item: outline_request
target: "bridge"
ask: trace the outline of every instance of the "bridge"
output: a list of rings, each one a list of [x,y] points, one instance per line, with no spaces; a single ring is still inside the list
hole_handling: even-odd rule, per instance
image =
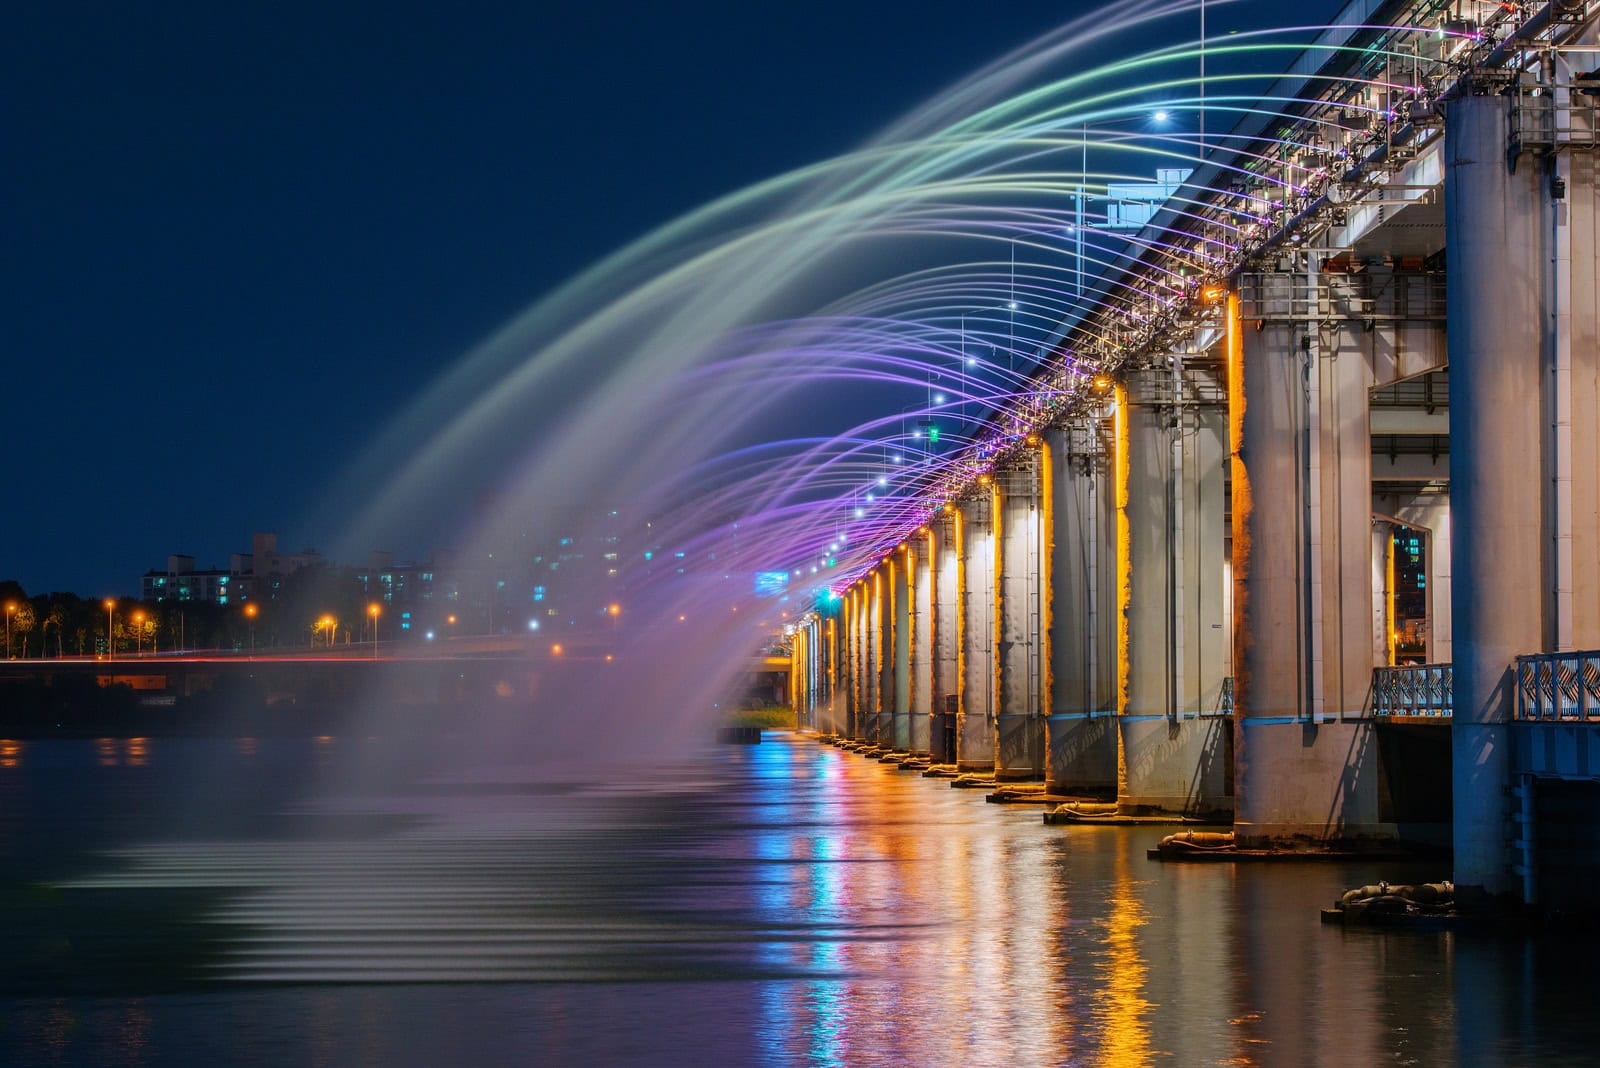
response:
[[[1356,1],[1264,98],[1292,101],[1277,117],[1246,117],[1151,217],[1094,312],[1063,326],[1050,357],[960,475],[927,487],[919,515],[795,631],[792,692],[804,726],[1059,792],[1113,795],[1125,814],[1229,810],[1240,847],[1325,850],[1393,846],[1419,833],[1394,806],[1408,779],[1439,783],[1460,891],[1536,900],[1551,864],[1600,865],[1595,855],[1540,855],[1564,821],[1600,822],[1600,652],[1600,591],[1600,131],[1592,69],[1600,46],[1595,3],[1472,4],[1446,35],[1440,4]]]

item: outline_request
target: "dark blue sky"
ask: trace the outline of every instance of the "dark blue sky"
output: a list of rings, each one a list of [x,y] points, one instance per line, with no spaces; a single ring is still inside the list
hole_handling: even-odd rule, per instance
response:
[[[980,6],[965,0],[818,1],[807,3],[299,5],[53,3],[13,6],[0,42],[0,227],[0,363],[4,368],[6,462],[0,482],[0,578],[17,576],[31,592],[63,587],[89,594],[133,590],[137,575],[181,547],[205,566],[246,548],[252,530],[277,530],[290,547],[327,541],[333,532],[303,526],[317,487],[398,407],[474,341],[564,277],[655,224],[747,182],[851,147],[960,76],[1092,6],[1063,0]]]

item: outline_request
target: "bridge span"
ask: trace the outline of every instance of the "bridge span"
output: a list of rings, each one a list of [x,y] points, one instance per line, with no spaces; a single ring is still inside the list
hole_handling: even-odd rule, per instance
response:
[[[1429,4],[1355,2],[1324,37],[1340,51],[1310,51],[1268,97],[1292,100],[1269,145],[1266,122],[1250,118],[1217,144],[1127,257],[1102,309],[1064,329],[1056,351],[1099,369],[1090,379],[1047,359],[1029,395],[997,418],[1009,428],[959,481],[930,487],[923,516],[796,630],[792,694],[806,726],[1009,779],[1043,779],[1053,791],[1104,793],[1125,813],[1230,811],[1240,845],[1300,849],[1379,847],[1427,835],[1395,807],[1410,783],[1435,783],[1461,891],[1539,899],[1542,871],[1600,871],[1596,851],[1559,846],[1540,819],[1600,822],[1600,652],[1600,596],[1600,136],[1595,91],[1598,4],[1473,5],[1473,35],[1437,60],[1438,79],[1370,78],[1403,56],[1442,49]],[[1259,221],[1238,254],[1221,255],[1216,233],[1247,215]],[[1372,117],[1351,119],[1358,95]]]

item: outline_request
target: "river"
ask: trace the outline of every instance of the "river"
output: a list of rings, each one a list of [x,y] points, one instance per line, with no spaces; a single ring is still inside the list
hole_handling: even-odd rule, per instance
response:
[[[0,933],[11,950],[0,961],[0,1064],[129,1065],[180,1064],[1146,1065],[1596,1064],[1597,947],[1589,936],[1392,932],[1322,927],[1317,910],[1355,884],[1439,878],[1438,866],[1161,864],[1145,857],[1161,828],[1046,828],[1036,806],[1008,806],[791,735],[770,732],[762,745],[717,747],[661,767],[432,776],[424,753],[388,789],[340,790],[366,743],[350,739],[120,739],[0,742]]]

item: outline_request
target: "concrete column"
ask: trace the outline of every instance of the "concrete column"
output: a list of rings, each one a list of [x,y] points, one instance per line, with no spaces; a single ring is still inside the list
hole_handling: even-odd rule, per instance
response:
[[[933,577],[931,588],[932,607],[932,714],[930,718],[930,754],[935,763],[955,764],[954,727],[959,708],[961,677],[961,605],[960,592],[959,515],[948,505],[929,525],[928,541]]]
[[[909,584],[908,598],[910,669],[908,710],[910,717],[910,751],[917,755],[927,755],[930,750],[930,720],[935,707],[934,694],[935,669],[934,658],[934,583],[932,530],[923,527],[909,539],[907,552]]]
[[[866,704],[865,739],[875,744],[882,744],[884,738],[886,685],[892,680],[887,666],[886,643],[887,599],[891,593],[886,587],[885,567],[881,564],[868,576],[867,647],[867,672],[868,694]]]
[[[892,595],[890,607],[892,643],[890,692],[892,696],[888,709],[890,717],[885,743],[897,750],[909,751],[911,744],[910,706],[911,692],[911,646],[909,593],[909,543],[902,543],[889,564]]]
[[[831,621],[833,625],[830,636],[833,653],[834,687],[831,703],[832,713],[831,733],[840,737],[847,736],[852,712],[852,681],[850,665],[851,645],[849,641],[852,595],[848,589],[841,593],[836,606],[837,614]]]
[[[848,588],[841,594],[840,615],[836,621],[835,635],[838,657],[839,687],[836,700],[838,736],[850,738],[856,706],[854,656],[855,652],[854,629],[853,625],[855,596],[853,588]]]
[[[1566,211],[1553,210],[1556,233],[1566,230],[1567,260],[1557,264],[1558,316],[1564,316],[1568,332],[1551,377],[1561,394],[1555,407],[1553,448],[1561,459],[1556,474],[1570,478],[1570,489],[1557,502],[1557,548],[1564,542],[1571,568],[1569,617],[1557,648],[1584,650],[1600,648],[1600,512],[1600,384],[1600,224],[1600,159],[1592,152],[1579,151],[1559,157],[1568,165]]]
[[[852,591],[852,689],[854,697],[851,713],[850,738],[857,740],[865,740],[871,715],[870,665],[867,635],[867,615],[870,585],[870,578],[865,578],[858,581]]]
[[[1204,398],[1184,380],[1181,365],[1133,373],[1117,395],[1118,620],[1119,804],[1128,813],[1226,811],[1227,726],[1218,716],[1225,668],[1222,585],[1225,572],[1223,556],[1224,418],[1215,398]]]
[[[1044,538],[1044,467],[1039,449],[1030,446],[1022,457],[1011,461],[994,475],[993,531],[995,546],[997,706],[995,720],[994,759],[996,779],[1019,780],[1043,778],[1045,770],[1044,690],[1048,656],[1044,593],[1049,563]]]
[[[826,735],[837,735],[841,733],[841,725],[844,720],[842,694],[844,689],[843,676],[841,669],[841,643],[840,638],[842,617],[839,610],[843,601],[835,601],[830,607],[830,612],[823,621],[821,632],[822,647],[824,655],[822,704],[820,709],[818,727],[819,732]]]
[[[1102,440],[1103,420],[1097,416],[1045,433],[1043,458],[1048,467],[1050,564],[1049,571],[1049,694],[1047,787],[1051,792],[1105,794],[1116,790],[1117,748],[1116,717],[1115,522],[1108,450]]]
[[[1543,286],[1549,248],[1542,223],[1547,196],[1537,159],[1524,158],[1515,174],[1507,168],[1508,100],[1498,96],[1464,96],[1448,103],[1446,125],[1447,306],[1452,434],[1450,460],[1453,571],[1463,579],[1453,587],[1454,718],[1452,724],[1455,880],[1464,892],[1510,893],[1519,886],[1509,872],[1510,825],[1505,790],[1510,784],[1509,731],[1514,699],[1513,663],[1516,655],[1542,651],[1548,636],[1545,562],[1551,549],[1546,538],[1542,410],[1549,336]]]
[[[807,730],[814,731],[818,730],[825,688],[825,659],[822,639],[823,622],[818,616],[808,619],[804,632],[806,643],[806,718],[802,726]]]
[[[1234,619],[1236,833],[1245,846],[1351,844],[1392,838],[1394,828],[1378,824],[1376,760],[1370,721],[1361,718],[1372,667],[1371,619],[1370,436],[1366,401],[1371,369],[1367,355],[1325,332],[1312,288],[1320,283],[1314,272],[1249,275],[1229,301],[1228,352],[1233,510],[1232,566]]]
[[[960,695],[956,734],[956,764],[963,770],[990,770],[993,766],[993,713],[995,705],[994,617],[994,543],[992,517],[993,498],[992,487],[985,484],[970,496],[958,501],[957,549],[959,564],[960,637],[959,686]]]
[[[790,708],[794,712],[797,725],[803,728],[806,724],[807,711],[805,704],[808,695],[808,691],[804,681],[807,674],[807,655],[805,647],[806,632],[804,628],[797,628],[790,638],[790,649],[787,694]]]

